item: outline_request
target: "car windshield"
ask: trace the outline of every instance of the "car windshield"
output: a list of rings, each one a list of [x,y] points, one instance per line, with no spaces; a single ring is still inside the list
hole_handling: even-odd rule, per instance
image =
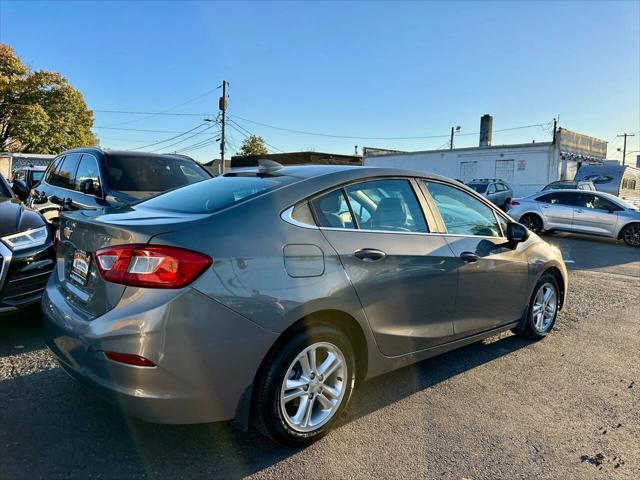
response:
[[[478,193],[484,193],[487,189],[488,184],[484,183],[468,183],[467,186],[472,189],[476,191]]]
[[[202,182],[167,192],[138,203],[141,207],[156,209],[168,210],[183,213],[212,213],[247,200],[290,183],[294,181],[294,177],[286,176],[261,177],[253,175],[233,175],[231,176],[221,176]]]
[[[120,155],[108,155],[106,161],[110,187],[114,190],[125,192],[156,192],[168,190],[178,187],[195,183],[211,178],[205,171],[192,160],[160,156],[139,157]]]

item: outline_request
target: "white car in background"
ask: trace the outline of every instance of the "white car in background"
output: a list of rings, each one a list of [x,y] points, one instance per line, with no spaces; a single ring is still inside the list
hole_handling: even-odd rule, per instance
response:
[[[624,240],[629,246],[640,247],[640,212],[638,208],[613,195],[602,192],[576,190],[556,190],[541,192],[522,198],[513,200],[508,212],[510,216],[521,223],[534,232],[549,231],[555,230],[603,236]]]

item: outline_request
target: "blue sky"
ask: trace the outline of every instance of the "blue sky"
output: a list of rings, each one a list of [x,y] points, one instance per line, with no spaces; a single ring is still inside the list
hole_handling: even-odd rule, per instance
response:
[[[218,92],[213,91],[223,78],[230,82],[229,114],[263,123],[298,130],[350,136],[389,137],[444,135],[437,138],[407,140],[334,138],[299,134],[273,129],[234,118],[247,131],[261,135],[274,147],[286,151],[311,149],[339,153],[352,153],[355,145],[414,150],[437,148],[446,143],[451,126],[462,126],[456,146],[476,146],[481,114],[494,114],[494,130],[537,124],[545,126],[494,133],[494,144],[549,140],[548,122],[559,114],[561,126],[613,142],[609,158],[619,158],[617,133],[640,131],[640,2],[567,3],[547,2],[352,2],[255,2],[23,2],[0,0],[0,41],[10,44],[31,68],[60,71],[82,93],[91,109],[154,112],[163,111],[199,97],[170,111],[216,114]],[[95,128],[103,146],[134,149],[176,134],[128,129],[184,132],[200,124],[202,117],[125,115],[95,111],[95,126],[124,129]],[[219,156],[217,143],[188,153],[201,161]],[[169,149],[181,149],[215,137],[215,127]],[[244,133],[229,129],[231,147],[241,144]],[[639,134],[628,143],[628,151],[639,150]]]

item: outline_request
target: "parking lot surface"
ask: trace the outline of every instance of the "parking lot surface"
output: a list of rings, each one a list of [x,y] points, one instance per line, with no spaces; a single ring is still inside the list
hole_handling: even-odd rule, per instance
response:
[[[272,445],[255,432],[243,433],[226,424],[183,426],[152,425],[123,416],[114,406],[104,402],[63,373],[43,346],[37,313],[0,321],[0,478],[235,478],[249,476],[257,478],[456,478],[461,479],[532,478],[545,479],[640,478],[640,251],[612,241],[557,234],[544,237],[561,249],[570,269],[570,293],[552,334],[540,343],[529,343],[507,333],[369,381],[356,391],[346,419],[327,437],[302,451]]]

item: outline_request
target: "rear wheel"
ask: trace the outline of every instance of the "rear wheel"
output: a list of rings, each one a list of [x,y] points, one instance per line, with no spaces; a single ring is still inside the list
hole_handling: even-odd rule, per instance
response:
[[[522,337],[533,340],[539,340],[545,337],[552,329],[555,323],[560,304],[559,287],[556,277],[546,272],[540,279],[536,285],[526,313],[521,324],[513,332]]]
[[[530,230],[536,233],[540,233],[543,229],[543,222],[541,217],[536,214],[532,213],[527,213],[521,217],[520,222]]]
[[[625,226],[621,233],[621,237],[627,245],[635,247],[640,247],[640,223],[633,223]]]
[[[355,381],[355,358],[348,338],[341,332],[327,325],[314,325],[299,332],[274,352],[259,376],[256,387],[254,410],[256,425],[264,434],[276,442],[291,446],[302,446],[312,443],[326,434],[349,402]]]

